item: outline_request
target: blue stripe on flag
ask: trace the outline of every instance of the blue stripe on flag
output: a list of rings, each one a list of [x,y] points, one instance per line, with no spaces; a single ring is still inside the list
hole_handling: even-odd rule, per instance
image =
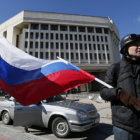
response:
[[[35,80],[43,77],[56,72],[64,70],[69,70],[80,71],[80,69],[79,68],[75,66],[70,63],[67,64],[63,62],[55,62],[47,65],[41,68],[29,71],[21,69],[15,67],[10,65],[1,58],[0,59],[0,76],[3,81],[9,85],[16,85],[21,84],[32,81],[33,80]]]

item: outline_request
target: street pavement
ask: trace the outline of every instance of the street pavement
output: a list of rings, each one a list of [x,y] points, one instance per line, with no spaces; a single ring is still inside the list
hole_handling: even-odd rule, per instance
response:
[[[108,102],[106,102],[100,98],[99,94],[94,94],[89,95],[85,94],[76,94],[72,95],[73,94],[69,95],[66,98],[79,101],[79,102],[90,103],[95,105],[100,115],[100,125],[97,126],[97,127],[90,130],[86,132],[80,133],[75,133],[71,136],[68,138],[62,139],[64,140],[68,140],[66,139],[73,140],[110,140],[114,140],[114,137],[112,132],[111,115],[110,103]],[[1,123],[0,126],[0,140],[59,140],[61,139],[57,138],[52,134],[48,132],[46,134],[46,132],[44,133],[43,131],[38,133],[36,129],[30,129],[31,131],[31,133],[25,133],[23,127],[20,127],[6,126]]]

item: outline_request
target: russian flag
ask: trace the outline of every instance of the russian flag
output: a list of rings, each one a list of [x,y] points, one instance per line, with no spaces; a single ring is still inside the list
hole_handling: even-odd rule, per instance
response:
[[[29,105],[50,97],[61,93],[80,85],[94,80],[95,77],[73,65],[70,63],[62,59],[54,60],[54,61],[39,59],[32,56],[17,48],[8,42],[4,37],[0,35],[0,88],[7,92],[23,105]]]

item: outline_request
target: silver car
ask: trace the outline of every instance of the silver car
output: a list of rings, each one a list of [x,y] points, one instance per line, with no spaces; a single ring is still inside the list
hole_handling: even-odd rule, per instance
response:
[[[100,117],[94,105],[92,104],[88,104],[77,102],[70,100],[65,100],[62,96],[58,95],[57,96],[53,96],[53,97],[42,101],[36,104],[31,105],[27,106],[23,106],[17,102],[14,98],[8,98],[10,99],[4,101],[0,101],[0,116],[4,124],[9,124],[13,121],[15,126],[34,126],[32,125],[38,126],[42,126],[47,128],[51,128],[52,132],[58,137],[61,138],[68,137],[71,131],[72,132],[82,132],[92,128],[99,124],[100,118]]]

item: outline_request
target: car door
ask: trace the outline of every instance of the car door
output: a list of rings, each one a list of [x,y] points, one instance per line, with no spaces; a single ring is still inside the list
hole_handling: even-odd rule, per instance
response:
[[[42,126],[42,105],[40,104],[35,104],[27,106],[23,106],[21,105],[17,102],[14,104],[16,104],[14,110],[14,125],[17,126],[30,126],[35,125]]]

